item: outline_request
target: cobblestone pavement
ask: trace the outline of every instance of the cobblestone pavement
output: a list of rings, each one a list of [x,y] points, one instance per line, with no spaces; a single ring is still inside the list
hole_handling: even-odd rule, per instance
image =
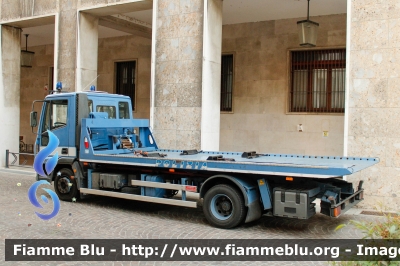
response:
[[[203,215],[201,208],[194,209],[147,203],[103,197],[93,197],[77,202],[61,202],[61,210],[56,217],[48,221],[41,220],[34,214],[35,208],[30,203],[27,196],[27,192],[31,184],[35,182],[35,176],[33,172],[0,169],[0,265],[11,265],[154,265],[261,265],[266,263],[258,262],[111,262],[4,262],[4,239],[33,239],[37,238],[56,239],[154,239],[162,238],[173,239],[338,239],[361,238],[362,234],[352,226],[347,226],[337,231],[333,230],[340,224],[347,223],[351,220],[372,220],[381,218],[376,216],[345,214],[336,219],[331,218],[318,214],[308,220],[301,220],[272,217],[263,217],[259,220],[230,230],[219,229],[210,226]],[[298,262],[267,262],[272,265],[326,265],[326,262],[307,262],[303,264]]]

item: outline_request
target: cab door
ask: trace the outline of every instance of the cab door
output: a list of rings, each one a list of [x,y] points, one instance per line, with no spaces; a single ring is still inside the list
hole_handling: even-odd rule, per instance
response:
[[[76,149],[74,141],[74,133],[73,128],[75,124],[74,113],[74,108],[72,108],[72,102],[73,102],[71,97],[62,97],[55,99],[47,100],[43,107],[43,111],[41,119],[41,126],[40,131],[41,133],[38,140],[40,149],[44,148],[48,145],[49,139],[47,129],[53,133],[58,137],[59,141],[59,145],[56,151],[58,152],[59,156],[76,156]]]

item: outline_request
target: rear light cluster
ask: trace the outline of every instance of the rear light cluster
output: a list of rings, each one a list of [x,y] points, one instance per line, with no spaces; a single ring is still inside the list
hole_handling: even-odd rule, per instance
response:
[[[87,137],[85,137],[84,140],[84,145],[85,149],[88,149],[89,147],[89,143]]]
[[[187,190],[185,191],[192,192],[197,192],[197,187],[195,186],[186,185],[185,189]]]
[[[333,209],[332,210],[332,217],[336,217],[340,216],[341,212],[341,206],[338,206]]]

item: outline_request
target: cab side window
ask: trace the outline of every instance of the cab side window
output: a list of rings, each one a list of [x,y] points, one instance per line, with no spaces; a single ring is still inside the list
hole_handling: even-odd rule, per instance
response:
[[[47,130],[53,131],[66,126],[68,122],[67,116],[68,114],[68,100],[57,100],[51,101],[46,103],[44,116],[43,120],[42,127],[41,146],[47,146],[49,140]]]
[[[108,118],[111,119],[115,119],[116,117],[116,110],[115,106],[98,105],[96,107],[96,112],[106,112],[108,114]]]
[[[93,112],[93,101],[92,100],[88,100],[88,103],[89,113]]]
[[[129,105],[128,102],[119,102],[118,106],[119,114],[119,119],[130,119]]]
[[[52,104],[52,117],[51,130],[55,129],[59,127],[66,126],[67,124],[68,103],[68,101],[66,100],[62,100],[60,101],[53,101]]]
[[[67,125],[68,104],[68,100],[58,100],[56,101],[52,101],[46,104],[46,108],[44,118],[42,130],[43,133],[47,130],[53,130]]]

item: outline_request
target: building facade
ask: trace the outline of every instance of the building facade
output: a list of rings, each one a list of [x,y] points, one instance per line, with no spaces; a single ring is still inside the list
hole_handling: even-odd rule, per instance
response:
[[[304,20],[306,1],[295,1],[289,5],[281,4],[261,19],[256,16],[260,10],[274,7],[275,1],[251,1],[253,10],[248,11],[240,1],[204,0],[57,0],[24,0],[18,1],[2,0],[0,6],[1,39],[0,116],[4,129],[0,141],[0,165],[5,165],[5,150],[18,151],[18,136],[22,137],[25,143],[34,143],[35,137],[29,125],[29,114],[34,100],[42,100],[61,80],[65,91],[84,91],[94,84],[98,90],[131,95],[135,118],[149,118],[159,146],[165,148],[244,151],[256,150],[256,152],[366,157],[380,157],[380,164],[348,178],[353,181],[365,180],[366,193],[363,205],[372,209],[380,202],[394,210],[399,202],[400,174],[400,138],[396,131],[400,116],[400,6],[397,0],[380,1],[360,0],[326,0],[322,4],[332,11],[341,3],[344,8],[329,12],[319,8],[310,19],[319,23],[317,45],[312,48],[299,47],[297,21]],[[34,53],[31,67],[21,67],[22,49]],[[297,16],[288,8],[293,5],[304,6],[302,14]]]

